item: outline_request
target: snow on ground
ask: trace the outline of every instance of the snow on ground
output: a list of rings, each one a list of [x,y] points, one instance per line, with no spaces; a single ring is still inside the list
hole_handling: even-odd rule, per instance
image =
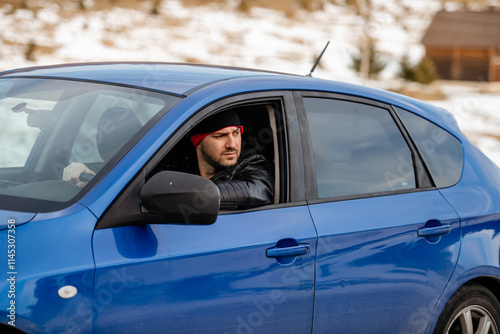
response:
[[[377,39],[377,45],[388,64],[381,76],[381,81],[362,82],[350,68],[351,55],[356,53],[359,40],[362,35],[363,21],[345,8],[333,5],[325,5],[324,10],[316,12],[298,12],[291,18],[283,13],[263,8],[254,8],[248,13],[237,12],[229,3],[185,8],[179,0],[163,1],[160,15],[149,15],[146,8],[138,10],[120,8],[98,11],[86,11],[68,15],[55,3],[46,6],[35,14],[28,10],[18,10],[13,14],[7,14],[10,8],[6,6],[0,7],[0,70],[4,70],[35,65],[93,61],[158,61],[203,63],[247,67],[301,74],[308,74],[315,59],[327,42],[331,43],[314,75],[321,78],[364,84],[381,88],[388,87],[387,80],[393,79],[399,69],[398,64],[402,54],[408,54],[412,60],[419,60],[424,51],[419,41],[434,12],[439,9],[439,2],[435,0],[408,1],[417,12],[404,18],[405,29],[393,19],[393,14],[400,10],[397,0],[382,0],[387,11],[375,13],[370,29]],[[484,152],[500,166],[500,113],[497,108],[500,104],[500,94],[487,93],[487,89],[454,84],[442,87],[447,99],[429,102],[447,109],[453,113],[462,129]],[[26,46],[30,41],[37,45],[33,54],[35,60],[27,61],[25,56]]]
[[[431,101],[431,103],[444,108],[453,113],[459,125],[462,130],[476,146],[480,147],[482,151],[500,166],[500,94],[496,93],[482,93],[478,92],[477,88],[461,87],[444,87],[444,91],[449,95],[447,99],[440,101]]]

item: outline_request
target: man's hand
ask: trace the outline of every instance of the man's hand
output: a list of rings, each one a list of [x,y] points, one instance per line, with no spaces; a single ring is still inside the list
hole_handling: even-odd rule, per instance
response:
[[[92,170],[82,163],[76,163],[74,162],[64,168],[63,173],[63,178],[62,176],[63,181],[73,182],[74,183],[79,187],[84,187],[87,183],[88,182],[81,181],[79,176],[83,173],[87,173],[92,175],[96,175],[96,173]]]

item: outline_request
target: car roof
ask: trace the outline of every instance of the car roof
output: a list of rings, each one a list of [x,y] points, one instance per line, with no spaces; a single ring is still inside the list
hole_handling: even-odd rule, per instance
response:
[[[109,62],[107,63],[86,63],[31,67],[23,68],[0,73],[0,77],[43,77],[93,81],[134,86],[164,91],[178,95],[187,95],[192,91],[209,84],[240,77],[274,75],[286,75],[282,73],[240,68],[193,64],[169,63],[137,62]]]
[[[187,96],[201,90],[216,90],[220,98],[224,95],[228,95],[261,90],[305,90],[331,92],[367,98],[398,106],[416,113],[455,133],[460,132],[455,120],[450,113],[442,109],[421,101],[398,94],[378,89],[357,85],[310,77],[262,70],[222,66],[182,63],[146,62],[103,62],[99,63],[83,63],[46,66],[30,67],[1,72],[0,77],[19,77],[56,78],[97,82],[132,86],[161,91],[180,96]]]

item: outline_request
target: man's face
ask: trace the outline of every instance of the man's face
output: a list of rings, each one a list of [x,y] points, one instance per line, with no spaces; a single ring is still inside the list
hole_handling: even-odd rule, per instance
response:
[[[234,165],[237,161],[240,155],[241,143],[241,132],[239,127],[227,127],[211,134],[205,137],[199,145],[197,149],[199,149],[201,154],[201,158],[208,164],[214,168],[219,169],[222,167],[229,167]]]

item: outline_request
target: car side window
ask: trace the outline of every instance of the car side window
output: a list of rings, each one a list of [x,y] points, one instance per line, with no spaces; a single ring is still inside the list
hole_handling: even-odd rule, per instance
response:
[[[463,154],[461,142],[454,136],[438,126],[423,118],[400,108],[394,107],[399,115],[421,154],[430,172],[437,187],[443,188],[451,186],[457,183],[461,178],[463,162]]]
[[[284,165],[281,158],[281,150],[278,143],[284,141],[279,136],[284,134],[280,132],[281,126],[280,108],[280,103],[274,102],[265,102],[247,103],[229,108],[222,108],[220,112],[232,111],[237,114],[244,128],[241,138],[241,157],[248,157],[252,155],[259,155],[264,157],[267,162],[262,164],[270,174],[274,192],[274,204],[286,201],[286,196],[285,183],[282,179]],[[199,175],[198,163],[196,155],[196,151],[191,140],[192,133],[187,131],[182,137],[166,154],[152,170],[148,175],[147,180],[160,171],[168,170],[189,173]]]
[[[416,181],[411,151],[390,113],[387,109],[361,103],[324,98],[311,98],[307,97],[303,99],[311,137],[317,181],[318,198],[323,198],[358,195],[401,190],[416,188]]]

